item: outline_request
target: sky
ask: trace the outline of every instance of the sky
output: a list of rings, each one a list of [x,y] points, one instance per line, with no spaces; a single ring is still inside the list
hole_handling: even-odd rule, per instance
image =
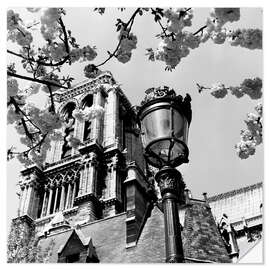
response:
[[[228,86],[237,86],[246,78],[263,77],[263,52],[259,50],[250,50],[231,46],[227,43],[219,45],[209,41],[191,52],[187,57],[183,59],[173,72],[164,71],[165,66],[163,62],[150,62],[145,55],[145,48],[157,48],[159,41],[155,35],[160,33],[160,29],[151,16],[139,16],[135,20],[132,32],[138,37],[137,49],[133,51],[131,61],[125,65],[113,59],[104,66],[102,70],[110,70],[132,104],[139,104],[144,96],[144,91],[149,88],[166,85],[175,89],[176,93],[184,95],[187,93],[191,94],[193,115],[189,133],[188,146],[190,150],[189,163],[179,167],[187,186],[195,198],[202,198],[202,193],[207,192],[209,196],[263,181],[263,145],[257,147],[256,154],[246,160],[242,160],[236,155],[234,146],[240,139],[240,130],[245,128],[244,120],[248,112],[252,112],[258,102],[245,96],[239,99],[229,94],[223,99],[217,99],[206,92],[199,94],[195,83],[208,86],[216,82],[221,82]],[[67,14],[63,19],[67,29],[71,30],[78,43],[82,46],[89,45],[97,47],[98,57],[92,62],[97,64],[106,59],[108,50],[113,51],[118,41],[115,29],[115,24],[117,17],[126,22],[134,10],[128,10],[121,12],[114,9],[107,9],[103,16],[92,12],[93,8],[66,8]],[[18,201],[16,194],[18,178],[21,166],[15,159],[7,163],[7,221],[16,216]],[[258,8],[241,8],[241,18],[239,22],[226,25],[228,29],[243,28],[262,28],[262,10]],[[209,13],[209,8],[195,8],[194,13],[193,27],[189,30],[194,31],[203,26]],[[85,79],[83,75],[83,68],[87,63],[79,63],[63,68],[63,75],[69,74],[75,78],[75,83]],[[12,126],[7,126],[7,147],[14,145],[20,148],[18,137]],[[29,19],[33,15],[22,9],[17,9],[22,14],[22,18]],[[18,48],[12,44],[8,43],[8,48],[18,52]],[[7,62],[15,60],[10,56]],[[38,37],[37,43],[41,42]]]

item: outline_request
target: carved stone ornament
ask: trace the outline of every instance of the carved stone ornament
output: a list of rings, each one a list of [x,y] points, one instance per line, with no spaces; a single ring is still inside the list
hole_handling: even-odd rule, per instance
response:
[[[184,98],[180,95],[176,95],[174,89],[170,88],[167,86],[162,86],[164,87],[150,88],[145,91],[145,96],[141,104],[140,108],[136,108],[137,112],[139,116],[145,108],[147,103],[152,101],[161,99],[161,100],[165,98],[170,100],[171,105],[176,108],[176,107],[180,109],[183,115],[187,118],[189,124],[190,124],[192,116],[191,103],[191,98],[189,94],[187,94]]]
[[[169,88],[168,86],[163,86],[165,87],[150,88],[145,91],[146,94],[144,99],[141,103],[141,105],[143,105],[148,102],[155,99],[159,98],[168,97],[175,97],[176,95],[174,90]]]
[[[177,189],[177,183],[175,177],[171,175],[168,174],[164,174],[160,176],[158,182],[159,180],[158,185],[160,188],[161,193],[163,193],[167,190],[172,191],[176,191]]]
[[[164,168],[157,172],[156,176],[155,174],[155,179],[160,189],[161,195],[165,194],[166,192],[170,192],[176,195],[180,198],[183,192],[184,192],[185,184],[182,179],[182,176],[180,172],[173,168],[168,167],[164,167]]]

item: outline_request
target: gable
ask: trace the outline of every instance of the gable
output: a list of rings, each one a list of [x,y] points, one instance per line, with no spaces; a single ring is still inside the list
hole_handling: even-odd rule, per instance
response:
[[[183,247],[186,258],[191,258],[203,261],[207,261],[228,263],[231,262],[222,239],[219,232],[209,206],[205,205],[207,204],[194,203],[191,207],[187,207],[185,217],[184,228],[182,233],[183,243]]]
[[[59,256],[64,256],[64,257],[75,254],[80,253],[86,249],[79,238],[75,231],[74,231],[69,238],[61,252],[60,251]]]

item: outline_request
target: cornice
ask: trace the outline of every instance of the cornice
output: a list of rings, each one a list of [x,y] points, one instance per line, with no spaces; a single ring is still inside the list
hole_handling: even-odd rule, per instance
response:
[[[54,97],[56,101],[61,102],[72,98],[83,93],[94,93],[98,90],[96,88],[100,86],[100,84],[105,84],[105,83],[113,85],[115,84],[115,80],[110,72],[106,71],[97,77],[97,78],[85,81],[77,85],[70,89],[64,91],[60,90],[54,93]],[[105,95],[107,95],[105,91],[101,92]]]
[[[80,154],[75,154],[77,155],[74,155],[65,159],[62,159],[56,162],[49,164],[45,167],[44,174],[48,175],[49,174],[72,167],[76,162],[80,160],[81,156]]]

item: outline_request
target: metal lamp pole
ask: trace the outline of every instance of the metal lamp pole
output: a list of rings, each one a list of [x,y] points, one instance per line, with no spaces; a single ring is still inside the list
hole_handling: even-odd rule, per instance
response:
[[[162,202],[164,215],[166,256],[166,262],[173,263],[179,263],[184,262],[184,256],[181,235],[181,227],[179,219],[178,204],[182,204],[184,200],[184,192],[185,184],[182,179],[181,173],[174,168],[188,161],[189,150],[187,146],[187,141],[188,131],[191,120],[192,114],[190,101],[191,99],[188,93],[184,99],[181,95],[177,96],[174,90],[166,87],[151,88],[147,90],[145,98],[142,102],[138,112],[139,124],[141,128],[141,134],[144,147],[144,153],[147,163],[160,170],[155,174],[155,180],[159,186],[162,198]]]
[[[177,203],[180,197],[180,203],[182,202],[185,185],[182,179],[180,172],[173,168],[169,167],[164,167],[159,170],[155,176],[155,179],[160,189],[162,197],[162,202],[164,215],[165,233],[166,255],[166,262],[171,263],[180,263],[184,262],[184,256],[182,243],[181,232],[181,228],[178,211]]]

